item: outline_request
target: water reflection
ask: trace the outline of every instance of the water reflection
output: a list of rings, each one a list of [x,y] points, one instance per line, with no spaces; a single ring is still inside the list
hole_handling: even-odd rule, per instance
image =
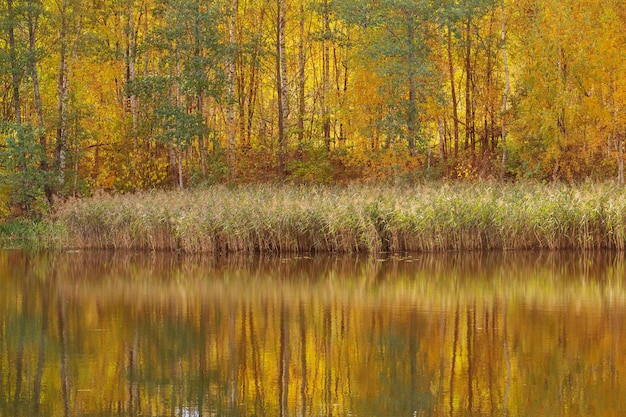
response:
[[[268,259],[250,258],[191,258],[159,253],[74,253],[29,255],[21,252],[0,252],[0,414],[10,416],[115,416],[445,416],[492,415],[531,416],[622,415],[626,413],[626,380],[619,377],[626,370],[625,351],[626,261],[623,254],[519,253],[419,255],[381,259],[334,257]]]

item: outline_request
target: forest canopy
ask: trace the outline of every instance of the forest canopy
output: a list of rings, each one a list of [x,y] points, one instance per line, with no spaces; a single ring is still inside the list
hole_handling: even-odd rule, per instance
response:
[[[623,142],[626,131],[626,9],[616,0],[441,0],[6,0],[0,8],[0,196],[3,202],[30,210],[55,196],[84,195],[99,189],[122,192],[159,188],[185,188],[201,184],[282,181],[310,183],[341,183],[358,181],[411,182],[435,178],[526,178],[573,181],[584,178],[624,180]]]

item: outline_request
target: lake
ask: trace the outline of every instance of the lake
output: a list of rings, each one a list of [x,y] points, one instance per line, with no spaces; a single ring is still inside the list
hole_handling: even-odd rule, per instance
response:
[[[623,253],[520,252],[421,254],[375,257],[320,256],[300,257],[194,257],[163,253],[105,252],[27,253],[20,251],[0,251],[0,415],[5,416],[579,416],[626,416],[626,259]]]

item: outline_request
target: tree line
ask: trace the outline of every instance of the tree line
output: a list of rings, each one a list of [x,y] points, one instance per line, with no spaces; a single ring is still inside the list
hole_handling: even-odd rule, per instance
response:
[[[59,196],[82,195],[100,189],[124,192],[227,182],[236,183],[283,180],[312,183],[331,183],[366,180],[407,183],[430,178],[534,178],[574,181],[586,177],[624,180],[623,154],[626,65],[624,57],[626,12],[620,2],[592,0],[441,0],[214,0],[7,0],[0,8],[0,178],[2,203],[32,210]]]

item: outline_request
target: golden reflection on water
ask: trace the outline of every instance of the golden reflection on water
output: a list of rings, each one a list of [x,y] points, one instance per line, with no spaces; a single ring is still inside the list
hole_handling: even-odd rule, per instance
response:
[[[396,256],[380,258],[334,257],[185,257],[162,253],[85,252],[29,254],[0,251],[0,415],[209,416],[460,416],[473,415],[550,416],[625,415],[626,411],[625,349],[626,261],[622,253],[582,253],[507,252]]]

